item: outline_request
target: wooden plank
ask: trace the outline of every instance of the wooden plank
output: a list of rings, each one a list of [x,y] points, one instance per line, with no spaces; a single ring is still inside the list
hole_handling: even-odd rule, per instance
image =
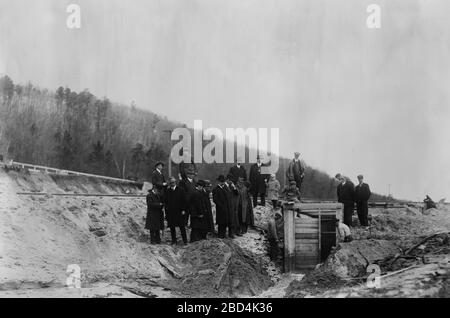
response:
[[[307,244],[318,244],[318,238],[314,239],[296,239],[295,242],[296,245]]]
[[[301,233],[319,233],[319,232],[318,228],[297,228],[296,226],[295,231],[296,234]]]
[[[298,239],[302,240],[305,239],[317,239],[318,243],[320,241],[319,236],[320,238],[319,233],[316,232],[312,233],[297,233],[296,232],[295,237],[296,241]]]
[[[318,222],[309,222],[305,223],[301,222],[295,222],[295,226],[299,228],[303,228],[301,227],[308,228],[318,228]]]
[[[321,212],[323,211],[320,211],[319,214],[319,223],[318,221],[319,229],[319,236],[318,249],[319,247],[318,256],[320,261],[321,249],[321,243],[322,245],[321,238],[322,235],[321,234],[322,224],[321,219],[322,215]]]
[[[295,250],[297,256],[298,255],[317,255],[318,253],[318,247],[316,246],[302,246],[302,247]]]
[[[318,219],[314,218],[305,217],[303,218],[296,218],[295,221],[296,224],[316,224],[318,221]]]
[[[284,272],[290,272],[294,270],[295,264],[295,230],[294,215],[294,211],[290,210],[285,210],[283,214],[284,226],[284,245],[285,243],[284,252]]]

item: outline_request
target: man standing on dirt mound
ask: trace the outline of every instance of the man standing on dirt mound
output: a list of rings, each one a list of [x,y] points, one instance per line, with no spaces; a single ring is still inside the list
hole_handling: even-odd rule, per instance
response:
[[[335,177],[338,182],[340,182],[337,188],[337,192],[338,202],[343,203],[343,223],[350,227],[352,224],[352,217],[354,210],[354,185],[346,176],[342,176],[339,172]]]
[[[368,184],[363,182],[363,175],[359,175],[357,176],[359,184],[355,188],[355,198],[357,209],[357,213],[359,221],[361,226],[366,227],[368,226],[368,201],[371,195],[371,192]]]
[[[145,228],[150,231],[150,239],[152,244],[161,244],[160,231],[164,229],[163,201],[161,196],[156,188],[150,182],[148,193],[146,197],[147,207],[147,212]]]
[[[210,228],[208,213],[208,209],[206,201],[207,200],[205,197],[203,190],[206,184],[203,180],[199,180],[196,185],[196,190],[192,194],[190,199],[191,217],[191,243],[200,240],[206,239],[208,231]]]
[[[218,180],[217,178],[218,184],[212,191],[213,195],[213,200],[216,206],[216,223],[218,226],[218,238],[226,238],[227,227],[228,229],[228,235],[231,239],[233,237],[233,233],[230,224],[230,209],[226,187],[225,182],[225,178],[223,175],[219,175]]]
[[[165,207],[166,219],[171,232],[172,243],[173,245],[177,243],[176,232],[176,227],[179,227],[184,244],[188,243],[187,242],[187,238],[185,226],[186,203],[184,201],[184,194],[180,187],[177,186],[175,177],[171,177],[169,180],[169,186],[166,190],[165,195]]]

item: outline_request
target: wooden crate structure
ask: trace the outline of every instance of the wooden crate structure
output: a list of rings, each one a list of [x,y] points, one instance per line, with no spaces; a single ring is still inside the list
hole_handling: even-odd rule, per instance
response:
[[[300,272],[313,269],[316,265],[324,261],[328,256],[332,247],[336,245],[336,237],[335,222],[338,213],[342,208],[341,203],[299,203],[291,204],[283,203],[284,231],[284,264],[285,272]]]

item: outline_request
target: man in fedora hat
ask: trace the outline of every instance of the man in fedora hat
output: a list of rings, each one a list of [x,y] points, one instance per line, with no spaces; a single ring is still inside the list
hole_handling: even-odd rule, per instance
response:
[[[300,155],[299,151],[294,153],[294,158],[290,163],[286,172],[286,175],[288,182],[293,181],[295,181],[298,189],[301,190],[301,186],[305,175],[305,166],[301,159],[300,160]]]
[[[162,171],[164,167],[164,163],[160,161],[155,164],[154,168],[155,168],[151,176],[151,181],[156,189],[158,190],[161,195],[164,195],[164,190],[167,185],[165,177]]]

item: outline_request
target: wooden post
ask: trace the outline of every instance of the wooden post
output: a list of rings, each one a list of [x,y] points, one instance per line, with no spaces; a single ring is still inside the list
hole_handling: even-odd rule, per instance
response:
[[[295,216],[294,210],[292,210],[292,207],[286,205],[283,207],[284,211],[283,215],[284,225],[284,272],[290,272],[295,270],[295,219],[294,214]]]

